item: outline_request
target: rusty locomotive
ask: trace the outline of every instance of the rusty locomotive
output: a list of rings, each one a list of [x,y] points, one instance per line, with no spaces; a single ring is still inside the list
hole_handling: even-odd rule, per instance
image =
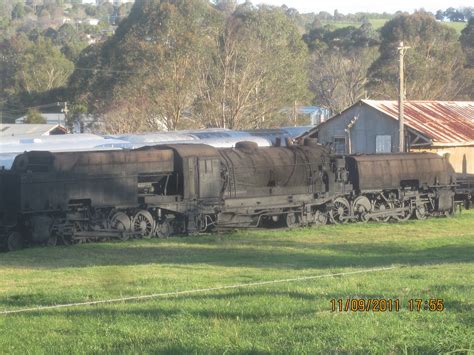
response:
[[[260,148],[253,142],[240,142],[233,148],[220,149],[200,144],[161,145],[133,150],[59,153],[43,152],[28,152],[16,157],[11,170],[0,171],[0,245],[3,250],[15,250],[27,245],[55,245],[59,241],[67,245],[76,243],[114,239],[164,237],[174,234],[192,234],[212,230],[274,226],[322,225],[331,222],[404,220],[414,216],[419,219],[452,213],[454,208],[455,174],[447,159],[434,154],[427,153],[333,156],[322,146],[308,138],[302,144]]]

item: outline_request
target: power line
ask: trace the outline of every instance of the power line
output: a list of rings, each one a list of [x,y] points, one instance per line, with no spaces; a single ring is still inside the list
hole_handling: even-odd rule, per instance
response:
[[[0,315],[4,315],[36,311],[83,306],[116,303],[130,301],[146,300],[160,297],[164,297],[186,295],[231,289],[238,289],[268,285],[295,282],[325,278],[358,274],[364,274],[392,270],[398,268],[396,266],[386,267],[358,270],[354,271],[308,276],[303,276],[292,278],[271,280],[267,281],[260,281],[247,283],[196,289],[158,293],[146,295],[124,297],[113,299],[102,300],[64,304],[53,305],[49,306],[41,306],[11,310],[0,311]]]

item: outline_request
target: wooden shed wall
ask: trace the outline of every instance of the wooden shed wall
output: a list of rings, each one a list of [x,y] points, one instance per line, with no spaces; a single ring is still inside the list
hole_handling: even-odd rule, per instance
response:
[[[376,138],[379,134],[380,136],[389,135],[391,138],[391,152],[398,152],[398,122],[388,117],[384,114],[366,105],[355,105],[339,115],[339,116],[326,122],[319,128],[318,139],[320,143],[324,144],[333,143],[336,138],[346,138],[346,146],[348,141],[345,130],[348,124],[357,116],[359,117],[351,129],[351,153],[362,153],[371,154],[376,153]]]

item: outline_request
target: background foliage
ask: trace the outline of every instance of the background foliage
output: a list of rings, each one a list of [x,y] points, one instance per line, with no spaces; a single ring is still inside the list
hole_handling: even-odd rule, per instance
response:
[[[134,5],[126,4],[119,7],[104,2],[97,6],[70,0],[32,0],[28,2],[0,0],[0,109],[3,121],[10,121],[26,113],[28,108],[67,100],[72,108],[69,120],[81,120],[85,115],[94,116],[103,132],[114,133],[211,127],[250,128],[279,126],[295,124],[290,113],[297,106],[314,105],[328,108],[334,113],[342,110],[362,98],[396,99],[398,67],[397,46],[401,40],[411,47],[406,56],[406,95],[408,99],[452,100],[474,100],[474,8],[440,10],[434,14],[425,12],[386,14],[360,13],[344,15],[335,10],[333,14],[325,12],[302,14],[289,7],[254,6],[249,1],[239,5],[235,0],[137,0]]]

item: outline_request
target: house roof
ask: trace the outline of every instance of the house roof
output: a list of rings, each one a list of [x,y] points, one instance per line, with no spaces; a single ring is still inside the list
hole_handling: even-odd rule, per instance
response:
[[[55,124],[0,124],[0,137],[3,138],[15,136],[37,136],[55,134],[63,134],[67,133],[67,129],[61,125]]]
[[[409,127],[421,133],[429,138],[433,141],[433,145],[474,144],[474,101],[406,101],[404,107],[404,114],[405,124]],[[393,119],[398,120],[398,101],[369,100],[360,100],[364,103],[384,113]]]
[[[474,101],[405,101],[404,108],[404,117],[406,126],[420,133],[432,141],[432,146],[474,145]],[[338,117],[344,112],[357,105],[365,104],[383,113],[392,119],[398,120],[398,102],[386,100],[362,100],[319,125],[301,136],[300,138],[310,135],[317,130],[320,126],[332,121]]]

